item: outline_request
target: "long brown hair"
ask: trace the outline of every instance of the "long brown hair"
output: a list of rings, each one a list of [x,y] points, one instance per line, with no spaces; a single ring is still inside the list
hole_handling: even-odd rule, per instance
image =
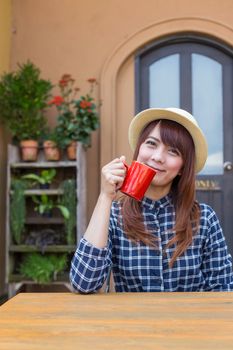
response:
[[[183,165],[181,173],[173,181],[170,194],[175,208],[176,216],[176,221],[174,226],[171,231],[175,233],[174,237],[169,241],[166,248],[176,244],[176,247],[169,265],[172,267],[175,261],[187,248],[191,244],[193,236],[196,232],[198,228],[200,213],[199,206],[195,199],[195,148],[192,138],[186,129],[181,125],[173,121],[163,119],[152,122],[146,126],[140,134],[133,158],[136,161],[139,152],[140,146],[146,139],[155,126],[159,123],[161,140],[164,144],[178,149],[181,154],[183,161]],[[125,196],[122,200],[122,204],[123,226],[128,238],[135,242],[141,242],[152,247],[156,247],[156,236],[145,227],[142,213],[140,203],[133,199]]]

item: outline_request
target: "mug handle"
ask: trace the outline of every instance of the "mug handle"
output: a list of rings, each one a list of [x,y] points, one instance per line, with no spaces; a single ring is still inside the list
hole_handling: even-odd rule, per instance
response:
[[[122,161],[124,165],[126,170],[126,175],[127,173],[129,168],[128,164],[124,161]],[[124,181],[123,182],[120,188],[117,189],[120,190],[122,188]]]
[[[123,161],[123,163],[126,169],[127,172],[129,168],[129,167],[125,161]]]

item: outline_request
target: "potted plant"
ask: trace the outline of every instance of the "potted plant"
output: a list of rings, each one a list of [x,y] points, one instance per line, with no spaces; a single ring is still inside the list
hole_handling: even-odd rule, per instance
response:
[[[41,171],[39,175],[34,173],[30,173],[22,176],[21,178],[26,180],[30,180],[32,181],[32,185],[33,187],[34,183],[39,183],[40,187],[45,189],[50,187],[49,186],[52,182],[53,181],[55,176],[56,176],[56,170],[52,168],[50,169],[46,169]]]
[[[56,208],[58,208],[65,219],[68,219],[70,214],[69,215],[69,210],[63,205],[58,202],[54,202],[47,194],[43,194],[39,197],[35,196],[32,196],[33,201],[36,205],[34,209],[36,211],[41,215],[47,217],[51,217],[52,215],[52,210]]]
[[[44,154],[46,161],[59,161],[61,158],[62,140],[60,140],[60,136],[56,131],[56,129],[51,129],[53,130],[47,130],[49,131],[45,134],[43,142],[43,148]]]
[[[91,143],[91,133],[99,127],[99,117],[97,111],[97,106],[94,102],[92,94],[97,83],[95,78],[88,79],[88,83],[90,84],[90,92],[76,99],[76,94],[80,89],[74,86],[75,81],[70,74],[64,74],[60,80],[58,85],[60,90],[60,95],[55,96],[49,103],[51,105],[55,105],[58,111],[58,119],[55,131],[57,137],[61,140],[60,144],[62,148],[67,148],[69,159],[76,159],[76,145],[78,141],[86,147],[90,147]],[[70,155],[70,151],[74,153]]]
[[[28,60],[25,64],[18,64],[18,69],[14,72],[6,73],[1,76],[0,83],[0,118],[6,125],[12,134],[13,142],[20,145],[22,151],[24,151],[29,142],[29,149],[28,158],[24,158],[23,160],[34,161],[36,159],[38,148],[38,142],[46,130],[46,120],[44,114],[45,109],[48,105],[47,102],[51,95],[52,84],[49,80],[45,80],[40,77],[40,69]]]

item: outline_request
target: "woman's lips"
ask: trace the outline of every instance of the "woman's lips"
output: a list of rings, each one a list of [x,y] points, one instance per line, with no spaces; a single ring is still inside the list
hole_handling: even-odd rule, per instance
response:
[[[157,169],[155,168],[157,174],[160,173],[165,173],[165,170]]]
[[[165,172],[165,170],[158,168],[156,168],[156,167],[149,164],[147,164],[148,166],[152,168],[157,172]]]

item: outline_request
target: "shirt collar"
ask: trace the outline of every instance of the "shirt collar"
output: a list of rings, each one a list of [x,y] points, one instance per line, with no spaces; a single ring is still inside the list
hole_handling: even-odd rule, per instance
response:
[[[154,210],[158,209],[162,207],[165,207],[172,204],[171,201],[171,197],[170,195],[166,195],[166,196],[158,200],[154,200],[150,198],[146,197],[143,197],[142,202],[141,200],[141,205],[145,207],[148,207],[151,211],[152,209]]]

